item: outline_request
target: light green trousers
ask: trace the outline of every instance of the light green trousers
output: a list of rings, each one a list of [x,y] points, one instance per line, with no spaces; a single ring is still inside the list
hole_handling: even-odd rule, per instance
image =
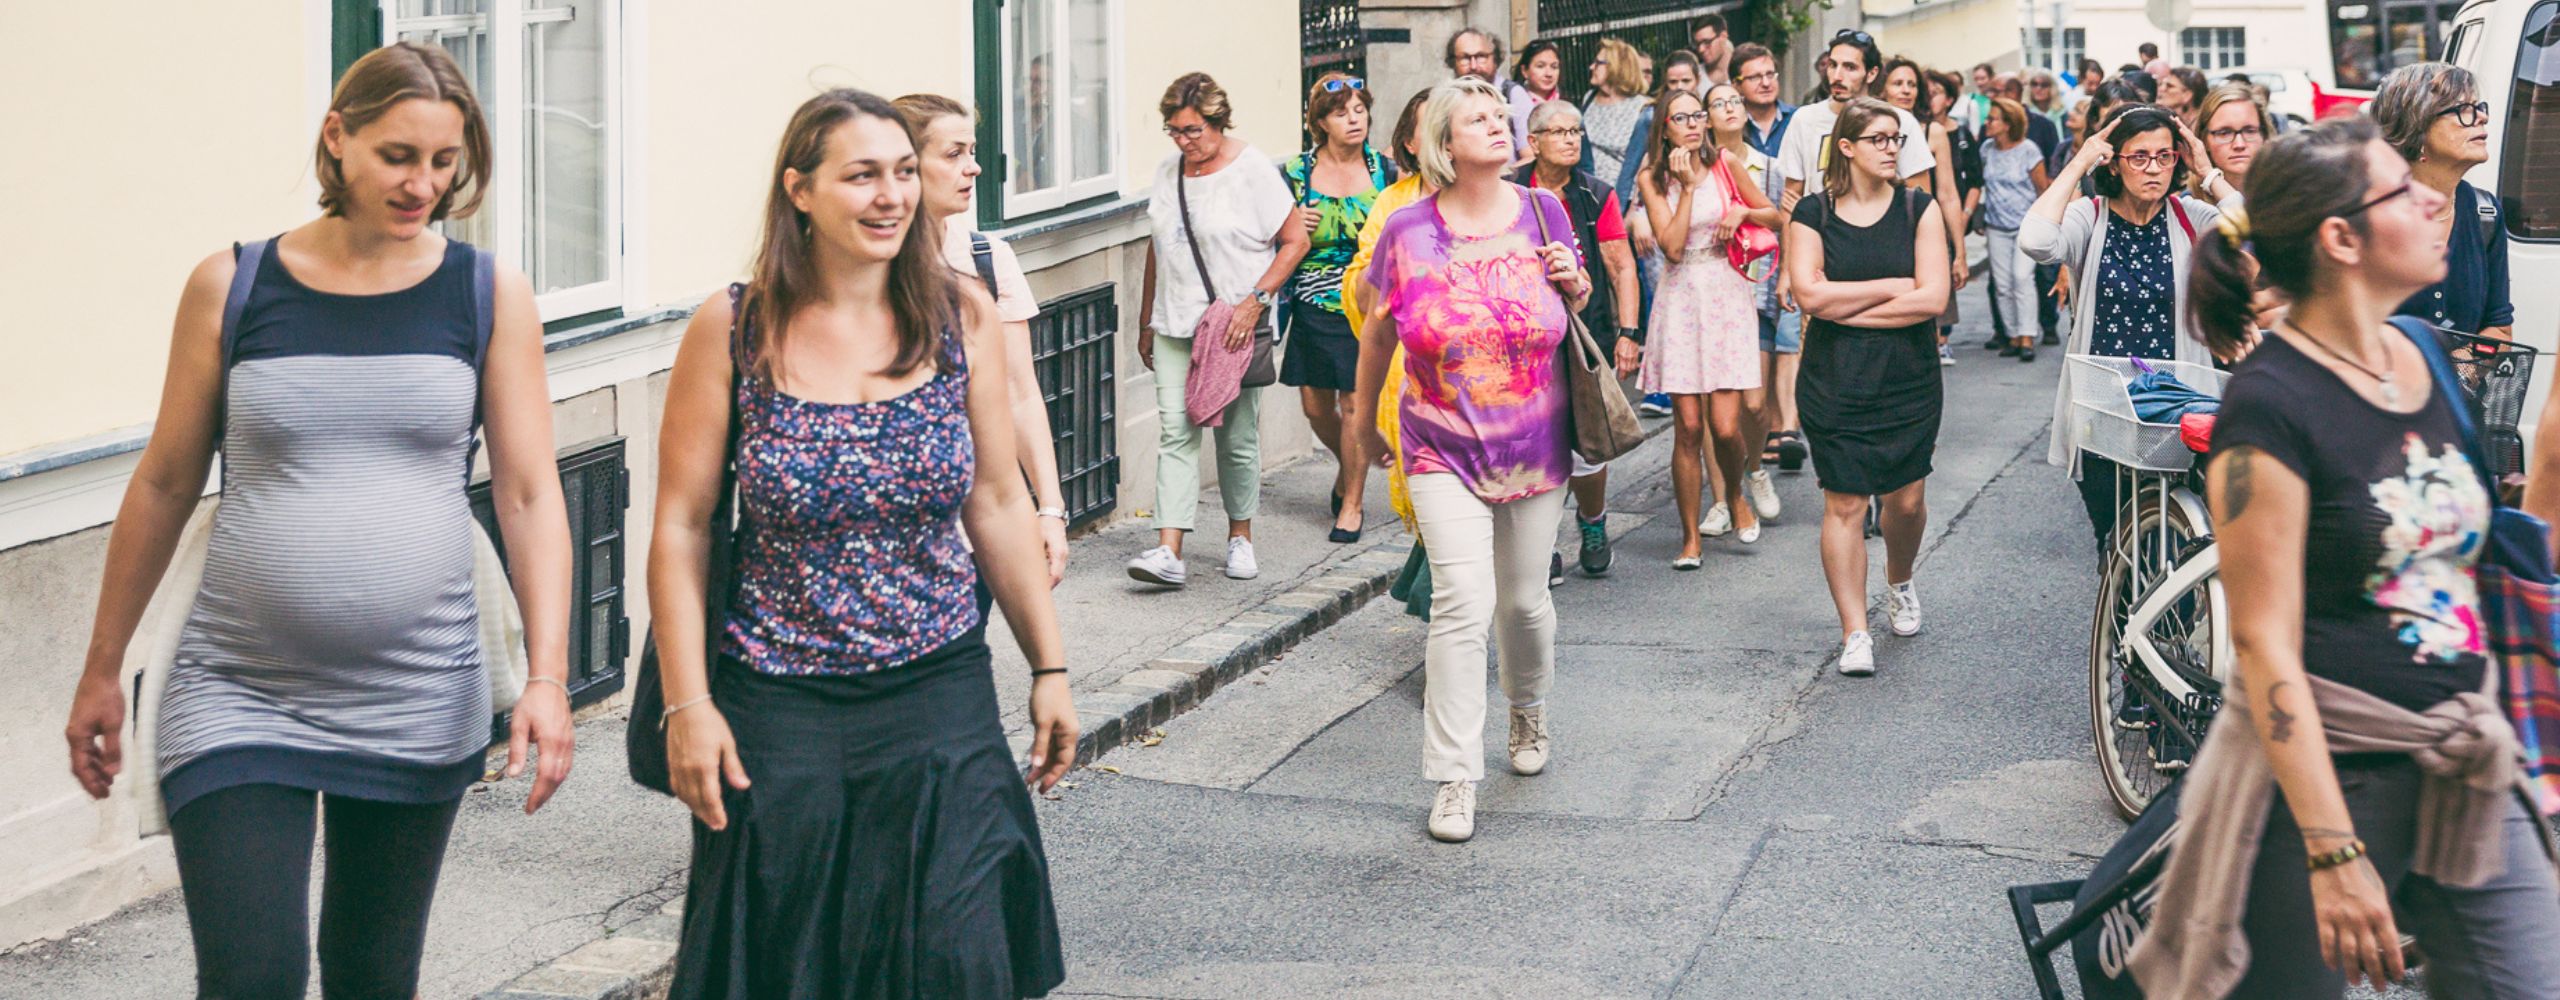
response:
[[[1185,388],[1192,350],[1191,340],[1153,334],[1154,374],[1160,426],[1155,522],[1156,528],[1195,531],[1199,493],[1199,455],[1203,440],[1214,430],[1217,446],[1218,485],[1227,517],[1232,520],[1251,520],[1258,510],[1260,459],[1258,421],[1260,388],[1247,388],[1226,408],[1222,425],[1207,429],[1191,422],[1185,408]]]

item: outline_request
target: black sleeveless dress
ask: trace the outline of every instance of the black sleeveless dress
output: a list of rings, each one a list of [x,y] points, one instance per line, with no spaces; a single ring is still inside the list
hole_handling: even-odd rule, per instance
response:
[[[1808,317],[1797,389],[1799,410],[1821,489],[1834,493],[1882,495],[1925,478],[1930,473],[1943,407],[1943,385],[1937,354],[1935,317],[1896,329],[1857,328]],[[1873,225],[1857,226],[1840,219],[1826,194],[1802,198],[1792,219],[1822,234],[1825,273],[1831,281],[1860,281],[1915,276],[1916,221],[1933,201],[1925,192],[1904,192]]]

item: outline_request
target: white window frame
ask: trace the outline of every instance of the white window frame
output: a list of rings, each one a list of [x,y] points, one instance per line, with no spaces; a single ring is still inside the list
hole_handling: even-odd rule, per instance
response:
[[[2245,26],[2191,26],[2181,30],[2179,37],[2180,56],[2183,61],[2209,73],[2247,66],[2247,30]],[[2200,46],[2192,46],[2186,43],[2190,33],[2202,32],[2208,43]],[[2223,32],[2230,32],[2231,45],[2222,45]]]
[[[1013,130],[1011,95],[1021,92],[1022,83],[1016,79],[1016,48],[1011,18],[1004,16],[1000,6],[997,27],[1003,102],[998,114],[1002,127],[1005,174],[996,184],[1002,216],[1009,220],[1050,211],[1093,198],[1117,193],[1126,169],[1123,137],[1129,129],[1123,98],[1125,94],[1122,0],[1104,0],[1106,46],[1105,102],[1113,121],[1106,131],[1107,157],[1105,169],[1096,177],[1080,181],[1068,179],[1056,186],[1028,192],[1013,191],[1013,172],[1023,164],[1010,146]],[[1064,99],[1073,74],[1071,65],[1052,65],[1052,91],[1060,96],[1060,109],[1068,114],[1056,139],[1059,177],[1066,178],[1074,172],[1076,134],[1070,103]],[[1050,8],[1051,52],[1063,55],[1062,63],[1074,57],[1069,0],[1006,0],[1007,4],[1042,4]]]
[[[487,14],[401,18],[397,0],[380,0],[384,45],[396,40],[405,32],[431,28],[438,22],[467,23],[487,17],[493,73],[485,92],[478,95],[489,124],[494,182],[478,213],[487,223],[491,249],[531,271],[532,261],[523,258],[528,247],[527,228],[536,223],[533,207],[539,176],[528,169],[527,92],[524,35],[528,22],[557,19],[549,10],[527,11],[526,0],[489,0]],[[578,7],[602,18],[605,117],[604,172],[605,279],[536,295],[542,322],[630,307],[625,295],[633,249],[626,223],[626,174],[630,168],[625,65],[632,38],[626,31],[626,6],[642,0],[579,0]]]

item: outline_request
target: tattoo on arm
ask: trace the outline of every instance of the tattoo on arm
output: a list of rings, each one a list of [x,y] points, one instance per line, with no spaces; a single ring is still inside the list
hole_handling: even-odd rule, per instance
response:
[[[2296,719],[2295,715],[2284,710],[2277,704],[2276,699],[2283,688],[2290,686],[2291,682],[2278,682],[2268,690],[2268,715],[2270,722],[2269,738],[2275,743],[2288,743],[2292,734],[2292,725]]]
[[[2255,460],[2260,456],[2260,450],[2251,445],[2238,445],[2229,450],[2222,498],[2224,510],[2218,513],[2220,517],[2235,520],[2243,516],[2253,498],[2254,488],[2252,477]]]

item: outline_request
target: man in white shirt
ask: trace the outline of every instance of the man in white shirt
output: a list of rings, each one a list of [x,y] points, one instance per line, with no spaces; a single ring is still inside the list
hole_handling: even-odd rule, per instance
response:
[[[1844,29],[1834,37],[1827,52],[1825,75],[1829,100],[1797,109],[1787,127],[1777,159],[1777,169],[1783,180],[1782,214],[1790,214],[1807,189],[1817,188],[1834,147],[1830,140],[1839,116],[1852,100],[1868,96],[1882,65],[1880,50],[1872,36],[1858,29]],[[1906,143],[1897,159],[1898,170],[1905,180],[1931,172],[1937,164],[1925,141],[1926,131],[1910,112],[1896,111]],[[1792,295],[1782,273],[1778,289],[1779,301],[1785,309],[1794,310]]]

